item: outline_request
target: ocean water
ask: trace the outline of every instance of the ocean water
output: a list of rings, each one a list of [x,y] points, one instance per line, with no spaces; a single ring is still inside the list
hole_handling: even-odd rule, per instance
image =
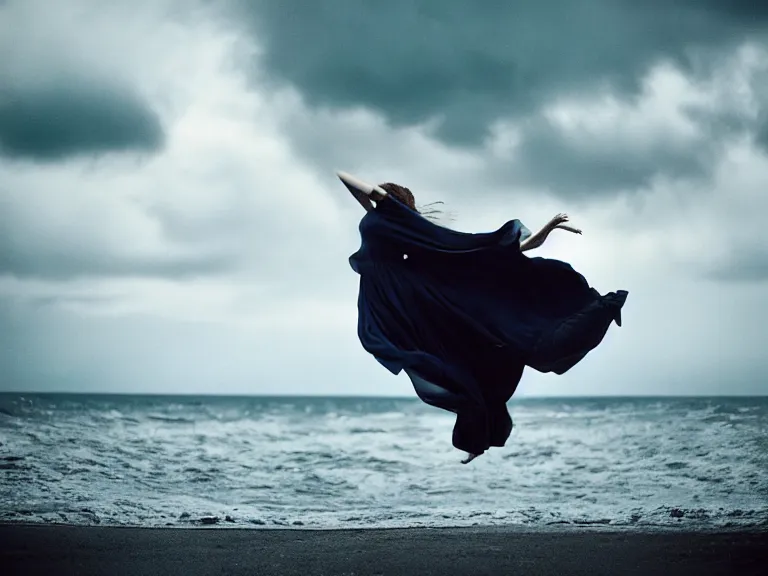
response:
[[[0,395],[0,521],[99,525],[334,528],[356,527],[510,525],[553,530],[576,525],[640,528],[677,526],[696,530],[748,527],[768,528],[768,399],[520,399],[509,403],[516,426],[506,447],[492,450],[468,465],[459,464],[463,455],[450,445],[453,416],[410,399],[162,397],[132,396],[14,395]]]

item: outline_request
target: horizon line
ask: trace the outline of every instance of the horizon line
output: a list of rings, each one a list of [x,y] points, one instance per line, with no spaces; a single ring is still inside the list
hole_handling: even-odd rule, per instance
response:
[[[389,400],[410,400],[419,401],[418,396],[338,394],[259,394],[227,393],[223,394],[209,393],[169,393],[147,392],[130,392],[48,391],[32,390],[22,391],[0,391],[0,396],[20,396],[24,395],[47,396],[83,396],[181,398],[225,398],[238,399],[251,398],[274,399],[326,399]],[[768,393],[763,394],[630,394],[542,395],[527,395],[513,396],[509,401],[519,400],[578,399],[692,399],[729,399],[762,398],[768,399]]]

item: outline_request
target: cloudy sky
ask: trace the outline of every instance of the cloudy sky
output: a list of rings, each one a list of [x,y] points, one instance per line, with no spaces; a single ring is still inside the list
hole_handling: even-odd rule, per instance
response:
[[[569,261],[599,290],[629,289],[623,329],[612,328],[603,345],[564,377],[527,372],[519,392],[526,395],[767,394],[768,241],[768,5],[736,0],[563,0],[471,3],[458,0],[203,1],[199,0],[3,0],[0,8],[0,390],[213,393],[413,395],[407,376],[392,377],[361,349],[356,336],[357,279],[346,259],[358,247],[361,210],[333,175],[340,168],[372,181],[397,181],[413,189],[420,203],[444,200],[454,228],[470,231],[492,230],[513,217],[536,229],[557,212],[566,211],[585,235],[554,234],[539,254]]]

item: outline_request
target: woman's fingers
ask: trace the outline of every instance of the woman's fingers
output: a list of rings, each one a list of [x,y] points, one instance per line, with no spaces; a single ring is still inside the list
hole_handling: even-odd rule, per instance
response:
[[[561,229],[578,234],[582,234],[582,230],[577,228],[562,224],[559,224],[555,227]]]

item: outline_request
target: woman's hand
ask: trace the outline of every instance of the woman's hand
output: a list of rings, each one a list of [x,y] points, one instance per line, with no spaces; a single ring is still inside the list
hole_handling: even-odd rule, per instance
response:
[[[569,216],[564,213],[560,213],[553,217],[547,225],[549,229],[561,229],[577,234],[582,234],[581,230],[564,224],[569,221]]]
[[[569,221],[569,216],[564,213],[559,213],[550,220],[547,226],[551,229],[556,228]]]
[[[564,224],[569,221],[569,216],[563,212],[553,217],[541,230],[524,241],[520,245],[521,251],[525,252],[540,247],[548,237],[549,233],[556,229],[562,229],[577,234],[582,234],[581,230]]]
[[[386,194],[384,194],[377,189],[375,188],[369,193],[368,198],[374,202],[379,202],[386,198]]]

